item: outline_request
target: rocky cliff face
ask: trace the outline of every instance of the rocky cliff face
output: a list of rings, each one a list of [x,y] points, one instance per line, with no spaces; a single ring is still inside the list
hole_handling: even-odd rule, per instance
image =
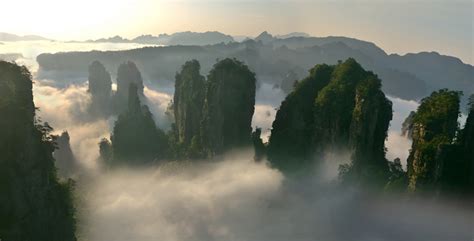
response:
[[[70,189],[70,184],[60,184],[56,175],[52,153],[54,149],[53,139],[50,135],[51,128],[46,124],[41,124],[35,121],[35,109],[33,101],[31,76],[28,70],[15,64],[0,61],[0,117],[0,167],[0,238],[6,241],[27,240],[50,241],[62,241],[75,240],[75,225]]]
[[[266,151],[266,147],[261,138],[261,128],[256,128],[256,129],[252,134],[252,141],[254,149],[255,154],[254,156],[254,160],[257,161],[257,162],[262,160],[265,156]]]
[[[365,71],[353,58],[334,66],[318,65],[310,71],[310,76],[299,83],[282,104],[275,119],[270,139],[268,155],[271,163],[284,170],[291,171],[295,169],[303,169],[318,162],[323,156],[326,151],[333,151],[348,150],[352,152],[352,166],[347,170],[359,177],[374,168],[382,174],[388,170],[384,149],[384,141],[387,135],[388,126],[392,116],[391,102],[387,99],[381,90],[380,80],[371,72]]]
[[[128,101],[128,107],[126,111],[119,115],[114,127],[113,133],[111,138],[112,152],[113,157],[109,157],[111,165],[130,164],[140,164],[154,162],[162,159],[167,156],[168,148],[167,137],[163,131],[156,126],[151,113],[146,105],[141,105],[139,97],[139,89],[136,85],[132,83],[129,88]],[[101,153],[102,151],[102,141],[101,143]]]
[[[206,97],[203,110],[202,141],[209,155],[220,154],[232,148],[236,148],[251,145],[251,136],[252,130],[251,123],[254,112],[256,85],[255,74],[249,70],[249,68],[241,62],[235,59],[224,59],[215,64],[208,77],[206,89]]]
[[[460,92],[441,90],[433,93],[428,97],[423,99],[422,102],[413,118],[413,141],[411,151],[407,161],[408,183],[408,189],[412,192],[417,192],[432,191],[439,187],[441,181],[449,169],[450,164],[447,160],[457,154],[456,148],[451,145],[456,134],[458,124],[457,120],[459,113]]]
[[[352,120],[350,125],[349,144],[353,152],[352,159],[353,170],[357,177],[362,177],[363,180],[369,180],[372,182],[381,184],[385,182],[387,176],[388,168],[387,160],[385,158],[385,141],[389,124],[392,119],[392,104],[381,90],[381,82],[373,73],[368,73],[368,76],[359,82],[355,94],[355,105],[352,112]]]
[[[95,61],[88,67],[89,75],[89,87],[88,91],[92,97],[92,101],[90,109],[91,113],[98,116],[106,116],[111,114],[112,83],[110,74],[105,68],[99,61]]]
[[[126,109],[127,105],[129,89],[130,84],[134,84],[137,89],[138,95],[143,101],[144,97],[144,89],[143,80],[140,72],[134,62],[130,61],[123,63],[118,67],[117,76],[117,91],[115,95],[115,109],[116,113],[120,114]]]
[[[470,98],[470,111],[463,132],[463,136],[461,142],[463,153],[464,159],[467,167],[468,173],[468,183],[467,187],[471,194],[474,193],[474,94]]]
[[[200,65],[198,61],[194,60],[184,63],[180,72],[176,74],[175,91],[173,103],[173,107],[175,120],[175,129],[177,140],[177,144],[183,148],[184,156],[187,156],[193,153],[187,153],[193,139],[194,137],[196,142],[200,137],[200,132],[203,108],[205,97],[205,77],[200,74]]]
[[[413,134],[413,119],[415,115],[416,112],[412,111],[411,111],[409,115],[404,121],[402,124],[401,135],[411,139]]]
[[[471,96],[471,101],[469,110],[469,114],[465,125],[463,129],[459,131],[456,140],[451,141],[454,144],[443,145],[438,152],[436,157],[437,167],[437,174],[438,188],[441,192],[458,195],[474,195],[474,107]]]
[[[198,61],[194,60],[186,62],[183,66],[181,72],[176,75],[175,91],[173,109],[175,119],[173,147],[175,154],[178,158],[189,158],[193,159],[209,157],[220,154],[228,150],[245,146],[251,146],[252,142],[251,136],[252,132],[251,122],[254,111],[256,84],[255,74],[248,69],[243,63],[234,59],[225,59],[215,64],[208,77],[207,81],[200,74],[200,65]]]
[[[59,136],[55,137],[56,146],[56,150],[54,151],[53,156],[56,161],[56,166],[58,171],[58,175],[63,178],[72,178],[79,172],[80,166],[77,160],[72,151],[70,144],[70,137],[68,132],[64,132]]]
[[[319,91],[327,85],[334,67],[326,65],[318,65],[310,70],[310,75],[298,83],[293,90],[282,103],[276,115],[276,117],[272,125],[272,132],[269,140],[268,153],[268,157],[274,166],[284,170],[297,168],[310,161],[312,153],[312,148],[311,143],[313,135],[314,123],[314,116],[313,107],[315,99]]]

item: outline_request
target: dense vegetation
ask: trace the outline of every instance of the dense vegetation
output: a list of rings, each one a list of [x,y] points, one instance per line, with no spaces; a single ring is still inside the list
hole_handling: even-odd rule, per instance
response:
[[[75,223],[71,192],[72,183],[60,183],[57,178],[52,153],[55,148],[53,138],[49,133],[53,130],[47,123],[42,124],[35,118],[35,108],[33,100],[31,75],[27,69],[12,63],[0,62],[0,117],[0,156],[0,238],[5,241],[31,240],[46,241],[70,241],[75,240]]]
[[[286,98],[282,103],[277,113],[272,126],[272,132],[269,141],[268,152],[268,156],[274,166],[284,169],[303,166],[305,162],[309,162],[311,157],[311,143],[313,134],[314,122],[314,101],[319,91],[329,82],[331,74],[334,68],[333,66],[323,65],[317,65],[310,71],[310,75],[298,83],[295,88]]]
[[[251,145],[251,135],[252,131],[251,122],[254,111],[256,84],[255,74],[248,69],[243,63],[234,59],[225,59],[216,63],[206,79],[199,74],[200,64],[195,59],[184,64],[180,73],[176,74],[176,84],[173,107],[175,120],[173,137],[170,143],[173,143],[175,155],[179,158],[198,158],[211,157],[232,149]]]
[[[113,133],[111,139],[112,156],[106,157],[111,165],[128,164],[140,164],[154,162],[162,159],[167,156],[168,148],[168,141],[165,133],[161,129],[157,128],[151,113],[146,105],[141,105],[139,97],[139,90],[135,84],[131,83],[129,87],[128,100],[128,107],[125,112],[119,115],[114,127]]]
[[[416,192],[420,193],[431,192],[454,193],[460,194],[472,193],[472,175],[474,174],[472,149],[474,145],[472,141],[473,136],[472,125],[473,112],[472,109],[472,102],[469,111],[469,115],[464,129],[459,130],[457,122],[460,110],[459,106],[461,93],[459,92],[443,89],[432,93],[429,97],[423,99],[421,104],[413,117],[412,133],[413,143],[410,155],[407,161],[408,187],[411,192]]]
[[[187,61],[176,75],[174,102],[172,107],[175,123],[168,135],[158,128],[148,107],[142,104],[144,85],[135,63],[127,62],[118,67],[118,87],[114,107],[122,109],[115,124],[110,140],[104,139],[99,143],[101,159],[109,166],[150,164],[169,159],[186,159],[211,158],[236,148],[254,146],[256,161],[262,161],[267,155],[269,164],[287,174],[314,174],[314,170],[324,161],[326,153],[349,152],[351,163],[339,166],[342,184],[353,184],[412,193],[474,195],[474,96],[470,98],[466,124],[462,129],[458,124],[461,92],[442,89],[423,99],[416,112],[412,112],[403,125],[403,133],[413,139],[405,173],[398,158],[391,162],[385,159],[385,141],[392,114],[392,105],[381,89],[381,80],[374,73],[364,70],[360,64],[351,58],[336,65],[319,64],[310,70],[309,76],[297,82],[278,109],[269,141],[266,145],[261,138],[261,129],[257,128],[253,133],[251,125],[255,102],[256,82],[255,74],[243,62],[229,58],[216,62],[206,79],[202,74],[198,60]],[[31,76],[27,69],[11,63],[0,62],[0,156],[0,238],[7,241],[26,240],[62,241],[75,240],[75,223],[71,192],[74,182],[61,183],[57,177],[53,155],[54,147],[61,147],[54,154],[63,177],[73,176],[75,159],[69,144],[69,134],[65,132],[57,137],[51,135],[52,128],[46,123],[42,124],[36,117],[33,100]],[[112,94],[110,75],[102,64],[97,61],[89,66],[89,91],[92,96],[92,104],[100,112],[111,109]]]
[[[175,91],[173,102],[173,111],[175,119],[174,127],[176,138],[175,142],[176,152],[180,157],[184,158],[188,157],[195,158],[202,156],[201,152],[197,146],[200,141],[201,136],[200,134],[202,115],[205,97],[206,88],[205,77],[200,74],[200,65],[198,61],[193,60],[185,63],[182,67],[181,72],[176,74]]]
[[[256,81],[255,74],[249,70],[249,68],[241,62],[235,59],[224,59],[215,64],[208,76],[206,90],[206,99],[204,103],[202,131],[203,145],[207,150],[208,155],[220,154],[233,148],[246,146],[251,144],[251,137],[252,129],[251,124],[254,111],[256,88]]]
[[[442,90],[434,93],[429,97],[423,99],[422,102],[413,118],[413,140],[412,149],[409,157],[407,161],[408,165],[409,189],[413,191],[432,188],[436,181],[437,159],[438,150],[444,145],[450,145],[455,136],[458,125],[457,120],[459,113],[459,103],[460,93],[452,91]]]
[[[327,152],[349,151],[353,153],[352,162],[346,170],[345,177],[368,177],[370,172],[371,179],[376,177],[382,179],[386,178],[388,170],[385,154],[384,142],[387,135],[388,126],[392,116],[391,102],[387,99],[381,90],[380,80],[371,72],[365,71],[353,58],[335,66],[317,65],[310,72],[310,76],[298,83],[292,93],[288,95],[278,111],[273,126],[268,148],[268,156],[271,163],[282,170],[288,172],[307,170],[312,166],[318,164]]]
[[[225,59],[216,63],[206,79],[200,72],[200,63],[195,60],[186,62],[176,76],[174,101],[171,107],[175,122],[171,132],[167,135],[157,128],[147,107],[140,104],[140,88],[131,83],[128,96],[128,109],[118,117],[110,143],[106,138],[100,142],[101,158],[111,163],[148,163],[166,158],[187,159],[208,158],[236,148],[254,145],[256,161],[262,160],[267,154],[270,164],[288,174],[311,172],[323,162],[327,153],[350,153],[350,163],[340,166],[340,177],[343,182],[400,191],[422,192],[430,189],[463,191],[471,186],[472,158],[470,154],[472,142],[472,114],[468,119],[465,129],[458,131],[457,118],[459,114],[459,92],[441,90],[424,99],[417,112],[412,112],[403,125],[403,131],[413,138],[413,145],[408,162],[408,172],[403,171],[399,158],[390,163],[385,157],[385,141],[392,114],[392,105],[381,90],[381,81],[374,73],[365,70],[352,58],[335,65],[316,65],[306,78],[296,83],[293,90],[282,103],[277,113],[268,145],[260,139],[261,129],[257,128],[252,134],[251,123],[255,101],[255,75],[241,62],[234,59]]]

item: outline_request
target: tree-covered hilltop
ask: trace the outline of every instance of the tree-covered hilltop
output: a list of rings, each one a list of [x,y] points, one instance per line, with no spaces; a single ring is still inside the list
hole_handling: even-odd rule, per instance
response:
[[[301,170],[307,170],[311,166],[318,163],[327,151],[334,151],[347,150],[352,152],[352,163],[347,170],[346,176],[360,177],[370,175],[384,177],[388,171],[384,143],[392,113],[391,103],[381,90],[380,80],[371,71],[366,71],[353,59],[349,59],[334,66],[318,65],[311,70],[309,77],[301,81],[282,103],[274,122],[268,148],[268,156],[271,163],[283,171],[290,172]]]
[[[0,117],[0,156],[0,239],[7,241],[29,240],[48,241],[70,241],[75,240],[75,226],[74,211],[71,193],[71,184],[64,184],[59,182],[57,177],[52,154],[54,150],[53,138],[50,134],[52,129],[46,124],[39,123],[35,117],[35,107],[33,101],[31,76],[28,70],[15,64],[0,61]]]
[[[215,64],[213,68],[210,72],[207,79],[206,96],[203,112],[202,129],[202,144],[210,156],[220,154],[233,148],[243,147],[251,145],[251,137],[252,129],[251,124],[254,111],[256,88],[256,81],[255,74],[243,63],[235,59],[224,59]]]
[[[176,73],[176,84],[173,107],[175,120],[173,137],[171,141],[176,156],[181,159],[188,158],[192,159],[210,157],[223,153],[233,148],[252,146],[252,130],[251,123],[254,110],[256,86],[255,74],[243,63],[234,59],[225,59],[216,63],[206,79],[200,75],[200,65],[198,61],[194,60],[186,62],[183,66],[180,73]]]
[[[96,116],[107,116],[112,114],[111,108],[112,108],[111,102],[112,92],[112,83],[110,74],[105,68],[102,63],[98,61],[93,61],[89,66],[88,70],[89,74],[88,81],[89,87],[88,92],[92,95],[92,100],[90,108],[91,113]]]
[[[251,123],[254,111],[256,86],[255,74],[249,70],[247,66],[234,59],[225,59],[216,63],[207,79],[200,74],[200,63],[195,60],[189,61],[184,64],[180,72],[176,74],[176,82],[174,100],[171,106],[175,121],[171,133],[167,135],[155,125],[152,115],[147,106],[140,104],[143,93],[143,84],[137,86],[133,81],[129,81],[128,108],[118,116],[110,141],[104,139],[99,143],[102,160],[111,165],[119,164],[148,163],[165,158],[188,159],[206,158],[223,153],[233,148],[252,146],[252,130]],[[118,89],[116,96],[124,96]],[[129,80],[138,79],[129,77]]]
[[[149,163],[160,160],[167,156],[168,150],[168,142],[166,134],[156,126],[151,113],[146,105],[141,105],[139,97],[139,88],[132,82],[129,87],[128,100],[128,106],[124,113],[119,115],[114,127],[111,139],[112,156],[107,160],[111,165],[130,164],[138,164]]]
[[[421,104],[413,117],[413,144],[407,161],[408,189],[411,192],[422,193],[434,193],[464,195],[474,194],[473,188],[474,162],[473,147],[474,149],[474,130],[473,125],[474,114],[472,101],[468,110],[469,114],[464,129],[458,129],[458,118],[460,110],[459,106],[461,93],[456,91],[451,91],[443,89],[432,93],[429,97],[423,99]]]
[[[385,142],[390,121],[392,120],[392,102],[387,99],[385,95],[381,90],[381,81],[370,72],[367,77],[361,79],[356,88],[355,95],[355,99],[349,131],[349,145],[352,152],[352,171],[357,179],[361,176],[362,180],[373,181],[377,184],[386,182],[388,171],[388,164],[385,155]]]
[[[455,137],[458,125],[460,94],[459,92],[445,90],[441,90],[433,93],[428,97],[423,99],[413,118],[413,132],[412,136],[413,140],[411,151],[407,161],[407,170],[409,181],[408,187],[410,191],[420,191],[434,189],[436,185],[439,174],[437,170],[442,163],[438,163],[439,151],[446,145],[450,145]]]
[[[328,84],[331,75],[335,66],[321,65],[317,65],[310,71],[310,75],[298,83],[290,94],[285,98],[276,114],[276,117],[272,125],[272,131],[269,139],[268,152],[268,157],[274,166],[284,170],[289,169],[298,168],[310,161],[313,149],[311,145],[314,127],[314,101],[319,91]]]
[[[135,63],[131,61],[123,62],[118,68],[117,73],[117,90],[115,96],[115,112],[118,114],[122,113],[127,107],[127,102],[129,99],[128,95],[129,93],[129,88],[130,84],[135,84],[140,99],[144,99],[144,88],[142,76]]]
[[[202,156],[202,154],[197,145],[201,137],[200,133],[203,107],[206,93],[206,82],[205,77],[200,74],[200,65],[198,61],[194,60],[184,63],[180,72],[176,74],[175,89],[173,104],[173,111],[175,120],[174,126],[176,139],[176,149],[180,156],[185,158],[187,157],[194,158]]]

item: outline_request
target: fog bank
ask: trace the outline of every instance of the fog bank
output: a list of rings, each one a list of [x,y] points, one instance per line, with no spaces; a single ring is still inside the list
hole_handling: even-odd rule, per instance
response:
[[[213,162],[204,161],[191,163],[173,162],[157,166],[138,169],[125,169],[103,172],[90,181],[90,185],[79,186],[82,207],[79,213],[79,236],[81,240],[96,241],[111,241],[132,240],[207,241],[211,240],[228,241],[253,240],[266,241],[311,240],[358,241],[363,240],[372,241],[423,241],[470,240],[473,210],[461,205],[449,203],[439,203],[428,200],[409,200],[394,196],[378,197],[365,194],[362,190],[337,188],[333,180],[315,178],[293,181],[284,178],[282,174],[263,163],[252,162],[252,151],[240,151],[226,156]]]

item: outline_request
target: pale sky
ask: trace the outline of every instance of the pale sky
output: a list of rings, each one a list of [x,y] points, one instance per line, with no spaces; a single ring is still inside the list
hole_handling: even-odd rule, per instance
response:
[[[182,31],[218,31],[233,35],[255,36],[265,30],[276,35],[291,32],[306,32],[314,36],[346,36],[374,42],[388,53],[401,53],[427,51],[434,51],[458,57],[467,63],[474,64],[474,7],[473,0],[289,0],[40,0],[0,0],[0,31],[23,35],[28,34],[35,34],[59,40],[78,40],[93,39],[118,35],[130,38],[143,34],[172,33]]]

